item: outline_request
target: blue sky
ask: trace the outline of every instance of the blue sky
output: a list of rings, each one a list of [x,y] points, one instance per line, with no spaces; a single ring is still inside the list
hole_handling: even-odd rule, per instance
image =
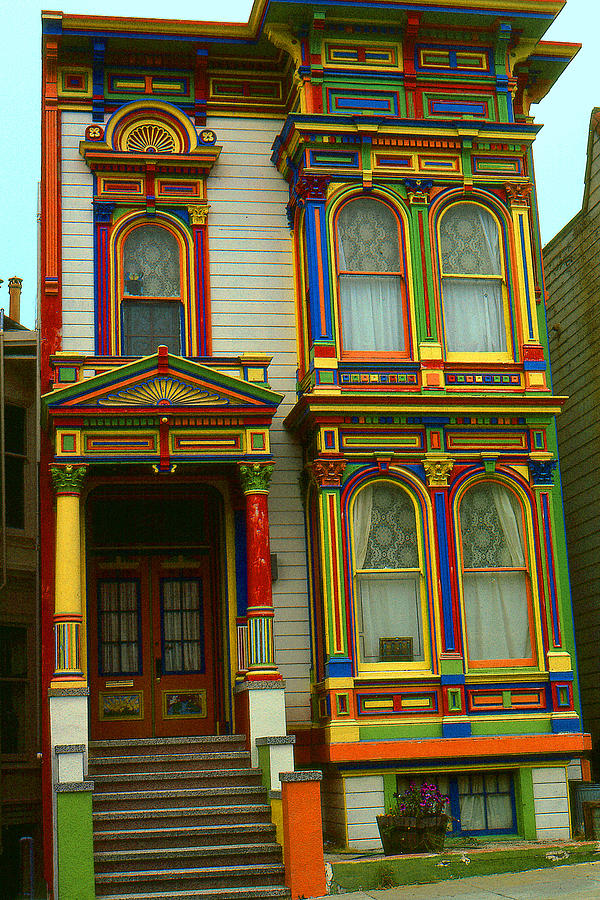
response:
[[[14,274],[23,277],[22,319],[25,325],[34,326],[37,276],[37,197],[39,176],[40,108],[40,13],[42,8],[57,9],[50,0],[42,5],[34,0],[0,0],[0,32],[3,37],[0,67],[0,277],[5,280],[0,290],[0,306],[8,307],[7,279]],[[581,204],[588,127],[591,110],[600,103],[600,88],[597,84],[600,49],[600,7],[595,0],[570,0],[545,37],[556,40],[582,42],[584,47],[545,100],[532,108],[532,113],[544,126],[536,142],[535,159],[543,241],[547,241],[577,212]],[[221,0],[217,5],[189,0],[127,0],[69,0],[62,10],[76,13],[162,17],[189,19],[246,21],[251,7],[249,0]]]

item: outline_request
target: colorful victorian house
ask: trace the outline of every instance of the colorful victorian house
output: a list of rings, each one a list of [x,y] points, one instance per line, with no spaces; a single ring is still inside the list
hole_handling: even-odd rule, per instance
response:
[[[47,876],[57,897],[160,895],[210,887],[205,810],[226,787],[155,789],[160,766],[170,753],[169,778],[180,786],[186,770],[247,752],[260,763],[277,821],[279,773],[292,769],[291,744],[299,772],[282,778],[286,878],[294,896],[319,891],[294,888],[289,854],[304,838],[286,819],[286,784],[320,770],[326,836],[354,848],[380,847],[375,820],[408,779],[435,779],[448,796],[457,833],[568,838],[567,767],[577,776],[588,742],[581,729],[554,423],[564,400],[550,391],[532,145],[538,129],[529,114],[578,49],[541,40],[562,0],[469,0],[311,5],[256,0],[247,26],[44,14],[42,237],[42,592]],[[285,896],[277,855],[266,867],[236,872],[248,896]],[[174,860],[158,849],[158,819],[169,832]],[[178,829],[196,838],[186,857],[176,843]]]

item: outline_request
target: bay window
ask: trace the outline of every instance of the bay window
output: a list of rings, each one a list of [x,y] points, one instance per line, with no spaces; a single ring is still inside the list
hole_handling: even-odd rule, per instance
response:
[[[359,353],[408,355],[409,349],[408,314],[406,306],[406,291],[404,269],[401,250],[402,234],[400,222],[391,208],[381,201],[367,197],[360,197],[345,204],[338,215],[336,228],[338,281],[342,348],[345,355],[355,355]]]
[[[440,245],[443,315],[446,349],[449,354],[468,353],[483,353],[506,354],[508,349],[505,303],[505,285],[501,243],[498,225],[491,213],[483,207],[473,202],[462,202],[451,206],[443,215],[440,226]]]
[[[524,540],[525,524],[522,507],[514,493],[503,485],[493,481],[478,482],[463,494],[459,509],[460,535],[462,554],[462,586],[469,662],[476,665],[533,664],[532,622],[529,574]]]
[[[390,482],[379,481],[361,488],[355,499],[353,509],[353,533],[359,652],[361,663],[366,664],[422,661],[425,657],[421,597],[421,570],[418,532],[414,502],[405,490]]]

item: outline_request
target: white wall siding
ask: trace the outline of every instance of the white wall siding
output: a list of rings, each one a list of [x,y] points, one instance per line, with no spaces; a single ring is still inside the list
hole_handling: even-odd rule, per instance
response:
[[[322,816],[324,836],[326,840],[330,842],[336,847],[346,847],[346,826],[344,785],[342,777],[337,773],[329,773],[324,775],[321,785]]]
[[[538,840],[570,840],[571,834],[569,812],[569,802],[566,770],[562,767],[541,767],[532,769],[535,819]]]
[[[348,846],[352,849],[361,850],[381,850],[382,846],[376,820],[376,816],[384,814],[385,808],[383,775],[369,775],[367,776],[350,776],[344,778],[345,796],[347,819]]]
[[[288,724],[310,722],[309,689],[310,648],[304,523],[298,483],[301,466],[301,450],[283,428],[283,420],[295,402],[295,377],[297,358],[292,246],[285,215],[288,187],[270,161],[271,146],[283,123],[279,121],[224,118],[211,118],[206,125],[215,131],[222,153],[206,183],[210,209],[208,225],[213,354],[225,356],[257,351],[273,355],[268,377],[273,390],[286,394],[271,429],[272,450],[276,463],[269,498],[272,552],[277,554],[279,577],[273,587],[275,613],[274,632],[277,663],[286,682],[286,703]]]
[[[62,268],[63,310],[62,349],[94,352],[94,276],[92,186],[91,173],[79,153],[79,144],[90,121],[89,115],[76,112],[63,112],[61,132],[62,152],[61,162],[62,232]]]

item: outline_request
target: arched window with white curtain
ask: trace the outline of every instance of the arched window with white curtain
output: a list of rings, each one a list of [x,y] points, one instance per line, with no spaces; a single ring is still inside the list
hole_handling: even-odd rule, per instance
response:
[[[402,234],[398,218],[388,205],[371,197],[358,197],[345,204],[338,213],[336,226],[338,284],[342,348],[343,355],[370,354],[391,354],[409,356],[409,329],[405,277],[401,248]]]
[[[424,634],[421,597],[422,591],[422,571],[419,532],[414,502],[408,492],[392,482],[380,480],[366,485],[356,495],[352,510],[352,527],[357,618],[357,631],[360,661],[368,665],[385,662],[399,663],[425,660]]]
[[[159,345],[166,345],[172,353],[181,354],[182,293],[179,244],[173,233],[168,229],[159,225],[144,223],[133,229],[126,237],[123,246],[122,268],[123,276],[121,309],[122,353],[128,356],[143,356],[155,353]]]
[[[502,484],[490,480],[476,483],[465,491],[460,502],[459,513],[462,565],[462,589],[469,661],[475,664],[501,665],[504,660],[511,665],[519,662],[525,665],[534,663],[533,621],[531,603],[530,577],[526,547],[526,523],[521,504],[514,492]]]
[[[503,249],[497,221],[487,209],[475,202],[460,202],[449,207],[442,216],[440,226],[440,250],[442,285],[442,302],[446,351],[450,354],[473,353],[490,353],[506,355],[509,347],[505,302],[506,290],[503,259]]]

